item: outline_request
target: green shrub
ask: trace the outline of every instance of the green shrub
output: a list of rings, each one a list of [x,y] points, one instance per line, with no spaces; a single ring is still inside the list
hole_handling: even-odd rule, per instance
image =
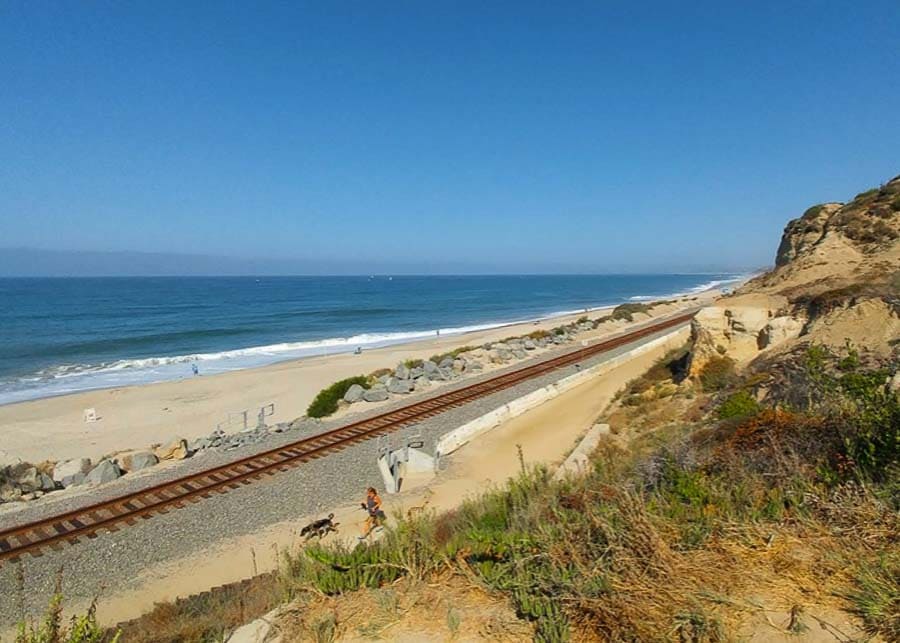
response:
[[[840,359],[837,365],[837,368],[842,371],[855,371],[861,364],[859,352],[851,343],[848,338],[845,343],[845,349],[846,353],[844,357]]]
[[[410,369],[416,368],[420,368],[424,365],[424,360],[420,359],[408,359],[403,362],[405,366]]]
[[[815,218],[824,208],[824,204],[820,204],[809,207],[800,218],[804,219],[808,219]]]
[[[699,375],[699,380],[704,391],[715,391],[724,389],[732,385],[736,381],[735,364],[733,360],[727,357],[721,356],[713,356],[709,360],[701,369]]]
[[[727,398],[718,409],[718,415],[720,419],[741,418],[756,414],[760,409],[758,402],[748,390],[740,390]]]
[[[637,303],[627,303],[618,306],[613,310],[610,316],[613,320],[623,320],[629,322],[633,322],[633,315],[639,313],[647,313],[650,311],[651,307],[645,304]]]
[[[862,477],[880,481],[885,479],[891,469],[900,463],[900,396],[884,385],[888,371],[876,370],[875,371],[847,373],[837,380],[840,394],[845,398],[837,418],[838,425],[844,434],[844,443],[847,457]]]
[[[551,332],[542,329],[533,331],[526,336],[534,340],[543,339],[551,336]]]
[[[343,397],[352,385],[357,384],[365,388],[369,388],[369,378],[365,376],[354,376],[337,382],[319,392],[307,409],[307,415],[312,418],[321,418],[332,414],[338,409],[338,403]]]

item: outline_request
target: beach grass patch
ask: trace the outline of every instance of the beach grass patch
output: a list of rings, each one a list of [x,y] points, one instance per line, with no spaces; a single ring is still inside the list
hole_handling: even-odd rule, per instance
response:
[[[444,353],[432,355],[429,360],[437,364],[438,364],[445,359],[449,358],[454,359],[463,353],[474,350],[477,348],[469,345],[463,346]]]
[[[852,610],[860,616],[870,633],[882,635],[888,640],[900,640],[900,555],[895,551],[882,555],[877,560],[861,563],[857,568],[855,574],[855,588],[846,595],[853,605]]]
[[[725,389],[734,384],[736,380],[735,367],[734,361],[730,358],[723,356],[714,356],[704,365],[699,374],[699,380],[704,391],[717,391]]]

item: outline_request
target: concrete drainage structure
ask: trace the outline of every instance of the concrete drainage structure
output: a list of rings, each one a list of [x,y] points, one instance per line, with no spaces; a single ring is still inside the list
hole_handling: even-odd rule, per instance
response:
[[[417,473],[435,473],[436,459],[423,451],[424,441],[420,436],[411,436],[403,447],[393,449],[388,446],[382,446],[379,450],[378,467],[384,481],[386,492],[390,494],[398,493],[402,484],[403,478],[410,474]]]

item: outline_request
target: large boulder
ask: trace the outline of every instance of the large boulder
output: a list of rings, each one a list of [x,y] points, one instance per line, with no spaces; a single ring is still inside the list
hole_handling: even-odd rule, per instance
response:
[[[537,348],[537,347],[535,343],[532,339],[526,339],[523,345],[524,349],[529,351],[534,350]]]
[[[25,493],[41,490],[43,486],[42,475],[36,467],[31,466],[19,473],[15,479],[15,484]]]
[[[122,473],[118,466],[111,460],[103,460],[94,467],[87,475],[87,481],[92,484],[103,484],[117,479],[121,477]]]
[[[157,464],[159,460],[155,454],[149,451],[139,451],[119,455],[116,459],[116,463],[123,472],[134,472],[151,467]]]
[[[505,349],[495,349],[491,351],[489,358],[492,363],[502,364],[509,360],[512,356],[509,350]]]
[[[54,481],[60,483],[65,487],[71,486],[72,482],[78,475],[82,476],[81,481],[83,482],[84,478],[91,469],[91,460],[86,458],[63,461],[57,464],[54,468],[52,476]],[[70,484],[66,484],[66,479],[69,479]]]
[[[84,485],[87,481],[87,475],[83,473],[79,472],[69,476],[64,477],[60,483],[62,487],[66,489],[70,487]]]
[[[359,401],[363,399],[363,396],[366,390],[365,388],[358,384],[354,384],[349,387],[344,396],[343,400],[351,404]]]
[[[448,369],[453,367],[454,358],[448,356],[442,359],[438,365],[442,369]]]
[[[56,489],[56,484],[51,477],[47,473],[40,473],[41,483],[40,491],[45,492],[52,491]]]
[[[430,360],[423,361],[423,370],[425,375],[429,376],[434,373],[438,371],[438,365],[434,362]]]
[[[412,388],[412,382],[408,379],[400,379],[392,378],[389,382],[387,388],[388,392],[394,394],[407,394],[411,392]]]
[[[410,379],[410,369],[404,364],[402,363],[398,365],[394,371],[394,377],[398,379],[405,380]]]
[[[422,390],[431,386],[431,382],[428,378],[423,375],[419,377],[414,380],[414,389],[417,391]]]
[[[170,442],[155,449],[154,453],[159,460],[179,460],[187,458],[190,454],[186,441],[181,438],[176,438]]]
[[[453,370],[458,373],[463,372],[466,368],[466,364],[467,364],[466,360],[462,359],[457,359],[453,361],[452,366]]]
[[[363,399],[367,402],[377,402],[384,401],[389,399],[389,394],[387,390],[384,386],[374,386],[364,392]]]

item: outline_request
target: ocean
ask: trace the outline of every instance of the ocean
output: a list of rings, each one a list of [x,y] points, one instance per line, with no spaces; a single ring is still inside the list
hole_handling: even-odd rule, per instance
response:
[[[0,404],[88,390],[177,379],[189,376],[195,363],[202,375],[258,366],[289,359],[395,344],[434,336],[456,334],[625,302],[695,292],[739,281],[743,275],[729,274],[640,275],[281,277],[41,278],[0,279]]]

